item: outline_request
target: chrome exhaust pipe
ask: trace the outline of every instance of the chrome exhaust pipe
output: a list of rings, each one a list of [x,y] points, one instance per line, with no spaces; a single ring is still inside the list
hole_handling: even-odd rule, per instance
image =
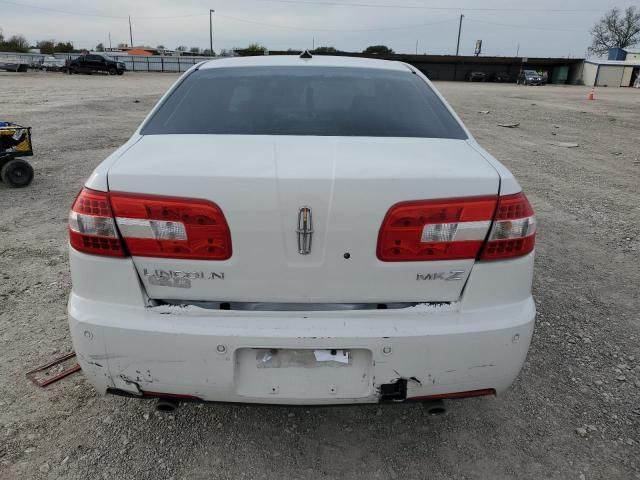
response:
[[[179,402],[173,399],[167,398],[158,398],[156,405],[156,410],[165,413],[169,413],[173,412],[179,408]]]

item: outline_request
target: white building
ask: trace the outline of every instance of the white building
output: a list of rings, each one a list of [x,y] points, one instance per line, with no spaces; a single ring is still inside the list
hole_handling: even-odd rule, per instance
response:
[[[633,50],[627,49],[625,50],[626,54],[626,60],[629,61],[639,61],[640,63],[640,50]]]
[[[631,87],[640,85],[640,51],[635,59],[629,54],[626,60],[585,60],[582,69],[577,71],[577,76],[572,83],[581,83],[588,86],[611,87]]]

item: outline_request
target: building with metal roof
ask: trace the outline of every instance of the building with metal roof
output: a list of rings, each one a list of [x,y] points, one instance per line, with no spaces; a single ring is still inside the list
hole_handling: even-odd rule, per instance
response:
[[[389,54],[366,54],[358,52],[337,52],[335,53],[324,53],[320,55],[336,55],[346,57],[362,57],[375,59],[394,60],[408,63],[422,72],[432,80],[462,81],[470,78],[471,72],[483,72],[485,80],[506,81],[515,82],[520,70],[535,70],[547,78],[548,83],[564,84],[569,83],[571,78],[577,79],[583,65],[583,58],[512,57],[437,55]],[[300,55],[300,51],[273,51],[264,53],[270,55]],[[234,52],[241,56],[249,56],[260,55],[253,51],[239,49]]]
[[[585,60],[583,66],[571,83],[581,83],[590,86],[597,87],[633,87],[640,88],[640,50],[616,48],[611,48],[607,60]]]

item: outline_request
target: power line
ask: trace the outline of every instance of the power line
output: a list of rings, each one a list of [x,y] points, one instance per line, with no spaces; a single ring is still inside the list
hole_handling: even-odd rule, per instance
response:
[[[321,28],[299,27],[275,24],[236,17],[217,13],[216,16],[234,21],[258,25],[275,28],[299,31],[322,31],[345,32],[356,32],[379,31],[418,28],[449,22],[456,19],[450,19],[439,21],[420,24],[361,29],[346,28],[342,29],[332,28]],[[0,0],[1,3],[63,14],[87,17],[102,18],[122,20],[129,20],[132,18],[137,21],[142,20],[170,19],[181,18],[199,17],[208,15],[208,13],[164,16],[118,16],[99,14],[85,13],[56,9],[7,0]]]
[[[263,26],[290,30],[303,31],[321,31],[344,32],[364,32],[373,31],[400,30],[414,28],[419,28],[434,25],[452,22],[458,20],[455,18],[420,24],[406,25],[390,27],[386,27],[362,29],[345,28],[343,29],[327,28],[297,27],[278,24],[274,24],[235,17],[217,13],[216,16],[230,20],[235,21]]]
[[[102,14],[86,13],[81,12],[57,9],[8,0],[0,0],[0,3],[45,11],[55,13],[78,16],[100,18],[125,20],[129,17],[126,16],[119,16]],[[206,12],[201,14],[174,15],[160,16],[134,16],[134,19],[139,20],[170,19],[196,17],[208,15]]]
[[[341,3],[336,1],[326,0],[253,0],[255,1],[271,3],[282,3],[296,5],[334,6],[345,7],[374,8],[397,9],[417,9],[437,11],[452,11],[459,12],[463,11],[490,12],[549,13],[557,13],[602,12],[602,9],[562,9],[564,8],[553,9],[517,8],[463,7],[438,7],[423,5],[372,4],[370,3]],[[127,19],[127,16],[121,16],[73,11],[52,8],[9,0],[0,0],[1,3],[22,7],[63,14],[87,17],[114,19]],[[133,16],[137,20],[144,20],[167,19],[199,17],[208,15],[208,13],[202,13],[198,14],[169,15],[161,16]]]
[[[199,14],[192,14],[178,15],[156,16],[134,16],[135,19],[140,20],[156,20],[171,19],[184,18],[203,17],[208,16],[208,13],[201,13]]]
[[[499,26],[510,28],[525,29],[544,31],[553,31],[573,33],[583,33],[587,32],[586,30],[564,29],[549,27],[540,27],[528,25],[522,25],[508,24],[489,21],[481,20],[473,18],[467,18],[472,22],[476,22],[490,25]]]
[[[125,19],[128,17],[97,14],[87,14],[68,11],[55,9],[54,8],[44,7],[28,4],[6,0],[0,0],[0,3],[2,3],[22,7],[36,9],[50,12],[81,16],[101,18],[118,19]]]
[[[397,9],[420,9],[440,11],[452,11],[501,12],[558,13],[581,12],[601,12],[597,9],[540,9],[518,8],[483,8],[435,7],[423,5],[399,5],[360,3],[341,3],[329,0],[253,0],[262,2],[309,5]],[[279,24],[275,24],[217,13],[217,16],[228,20],[273,28],[297,31],[320,32],[371,32],[416,29],[456,21],[457,17],[428,23],[372,28],[351,28],[301,27]],[[87,13],[51,8],[10,0],[0,0],[0,3],[50,12],[77,16],[121,20],[127,20],[131,21],[131,17],[92,13]],[[518,25],[488,21],[467,17],[469,21],[509,28],[576,33],[584,33],[584,31],[549,27],[540,27],[529,25]],[[197,14],[170,15],[160,16],[133,16],[133,20],[156,20],[201,17],[209,15],[207,12]]]
[[[347,7],[377,8],[396,9],[417,9],[447,11],[470,11],[501,12],[560,13],[596,12],[601,13],[603,9],[545,9],[523,8],[512,8],[468,7],[438,7],[423,5],[408,5],[386,4],[356,3],[342,3],[334,1],[304,0],[253,0],[262,2],[294,4],[303,5],[332,6]]]

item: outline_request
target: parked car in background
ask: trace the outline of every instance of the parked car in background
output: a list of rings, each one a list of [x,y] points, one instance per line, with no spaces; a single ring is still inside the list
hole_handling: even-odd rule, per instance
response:
[[[498,72],[494,74],[493,74],[491,78],[492,81],[497,82],[503,82],[501,83],[513,81],[511,75],[507,72]]]
[[[473,71],[475,72],[471,72],[467,73],[466,78],[468,81],[475,82],[483,82],[487,80],[487,74],[483,72],[477,71]]]
[[[65,69],[69,74],[78,73],[83,73],[90,74],[96,72],[100,72],[107,73],[111,75],[121,75],[126,71],[126,67],[124,63],[115,61],[115,60],[105,55],[99,54],[86,54],[80,56],[75,59],[66,61]]]
[[[17,72],[27,72],[30,64],[23,61],[19,59],[18,55],[14,54],[0,54],[0,71]]]
[[[207,61],[191,68],[165,94],[129,140],[94,170],[75,200],[69,216],[70,261],[72,288],[68,308],[71,335],[82,371],[99,393],[163,399],[161,409],[172,399],[275,404],[343,404],[435,400],[501,394],[518,375],[525,360],[534,328],[535,306],[531,293],[536,225],[533,209],[512,173],[477,143],[430,81],[416,68],[401,62],[334,56],[312,56],[307,52],[299,56],[258,56]]]
[[[57,58],[53,56],[48,56],[42,59],[42,61],[35,67],[42,70],[51,71],[59,71],[63,69],[66,65],[66,60],[61,58]]]
[[[529,85],[543,85],[543,78],[537,71],[533,70],[523,70],[519,73],[516,84]]]
[[[549,74],[546,70],[542,72],[541,76],[542,80],[542,84],[545,85],[549,82]]]

